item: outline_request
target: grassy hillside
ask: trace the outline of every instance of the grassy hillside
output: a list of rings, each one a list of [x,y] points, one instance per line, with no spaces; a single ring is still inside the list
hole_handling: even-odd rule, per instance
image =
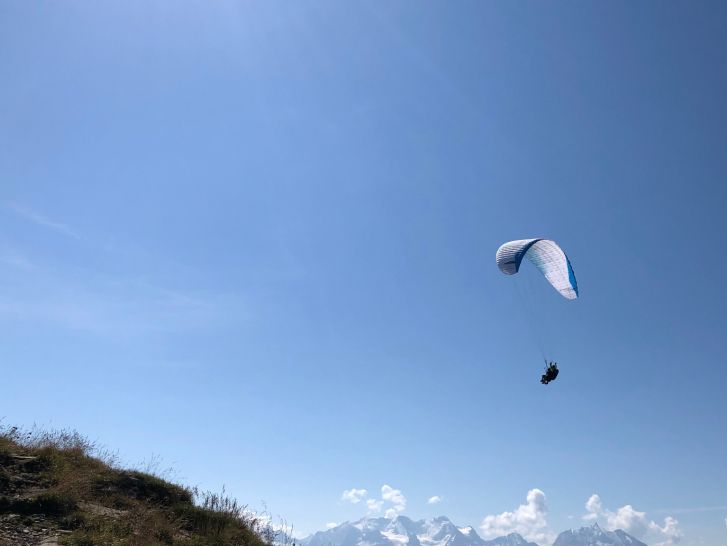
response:
[[[100,450],[76,432],[48,432],[35,430],[28,432],[0,426],[0,546],[49,546],[53,545],[84,546],[126,545],[133,546],[271,546],[275,535],[267,520],[252,514],[234,500],[221,495],[205,493],[169,482],[154,474],[120,468],[114,456]]]

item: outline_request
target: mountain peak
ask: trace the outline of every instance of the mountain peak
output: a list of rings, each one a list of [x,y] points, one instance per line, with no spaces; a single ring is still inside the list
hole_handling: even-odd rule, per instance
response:
[[[528,541],[522,537],[519,533],[514,532],[505,536],[496,538],[490,540],[484,541],[484,546],[539,546],[536,544]]]
[[[539,546],[517,533],[510,534],[486,540],[480,537],[472,526],[458,527],[446,516],[439,516],[424,520],[414,520],[402,514],[393,518],[377,517],[366,517],[352,524],[347,522],[328,530],[319,532],[301,541],[300,546]],[[566,531],[559,534],[553,546],[647,546],[622,530],[610,531],[602,529],[597,522],[592,525]]]
[[[596,522],[593,525],[577,529],[573,529],[560,533],[553,544],[554,546],[646,546],[644,543],[622,530],[610,531],[604,530]]]

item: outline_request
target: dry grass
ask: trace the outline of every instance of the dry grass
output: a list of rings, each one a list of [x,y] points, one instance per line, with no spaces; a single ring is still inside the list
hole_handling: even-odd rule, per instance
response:
[[[14,427],[4,427],[0,422],[0,516],[27,526],[38,525],[61,537],[61,544],[69,546],[170,546],[174,545],[203,546],[271,546],[282,542],[288,546],[290,533],[275,532],[268,515],[254,513],[224,493],[203,492],[168,481],[148,468],[146,472],[122,468],[117,455],[102,448],[76,432],[67,430],[48,431],[37,428],[24,431]],[[0,535],[0,546],[9,539]]]

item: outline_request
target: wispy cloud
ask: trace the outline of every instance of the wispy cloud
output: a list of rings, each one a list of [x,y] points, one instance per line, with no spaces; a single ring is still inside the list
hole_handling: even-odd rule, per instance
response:
[[[77,239],[81,239],[80,235],[66,224],[52,219],[47,216],[32,209],[15,202],[9,202],[4,205],[17,215],[37,225],[48,229],[60,234]]]
[[[723,505],[719,506],[711,506],[671,508],[661,508],[649,511],[652,513],[675,513],[680,514],[695,513],[699,513],[717,511],[723,511],[727,510],[727,505]]]
[[[82,236],[68,225],[17,202],[4,202],[0,207],[28,222],[62,236],[85,241],[89,266],[85,267],[76,261],[58,260],[56,255],[43,255],[43,247],[18,248],[13,243],[4,243],[0,248],[0,264],[7,265],[0,272],[0,319],[51,324],[70,329],[105,335],[122,336],[150,333],[197,330],[218,323],[225,314],[236,319],[246,318],[246,307],[235,295],[219,293],[215,291],[168,287],[143,273],[136,272],[131,275],[120,267],[118,272],[101,271],[95,267],[97,256],[101,254],[119,263],[119,257],[102,241],[95,241]],[[142,260],[135,255],[122,263],[146,263],[152,258],[141,252]],[[30,250],[35,250],[31,260],[25,256]]]
[[[24,256],[14,253],[4,253],[0,255],[0,263],[18,269],[22,270],[27,271],[34,269],[35,267],[30,260],[29,260]]]
[[[144,281],[111,277],[86,270],[79,274],[77,270],[64,273],[55,270],[35,268],[31,271],[23,270],[11,275],[5,271],[5,281],[0,288],[0,319],[46,323],[74,330],[106,335],[119,336],[193,330],[213,326],[223,314],[233,314],[240,318],[243,306],[233,297],[219,294],[187,292],[167,289]]]
[[[438,504],[442,502],[442,497],[438,495],[434,495],[427,500],[427,504],[433,505],[434,504]]]

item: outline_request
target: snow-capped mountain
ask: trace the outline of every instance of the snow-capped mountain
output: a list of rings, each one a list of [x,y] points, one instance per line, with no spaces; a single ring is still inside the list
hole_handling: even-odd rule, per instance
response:
[[[297,542],[301,546],[538,546],[515,533],[489,540],[482,539],[472,527],[457,528],[446,516],[416,521],[400,515],[392,519],[384,518],[364,518],[355,522],[346,522],[325,531],[321,531]],[[622,530],[606,531],[595,525],[566,531],[559,534],[553,546],[648,546]]]
[[[531,542],[526,541],[522,536],[517,533],[510,533],[510,534],[493,539],[485,541],[483,542],[488,546],[530,546],[536,544]]]
[[[644,543],[636,539],[622,530],[606,531],[600,528],[597,523],[592,526],[578,529],[565,531],[559,534],[553,546],[646,546]]]
[[[300,541],[301,546],[537,546],[515,533],[492,540],[483,540],[472,527],[457,528],[446,516],[416,521],[401,515],[392,519],[384,518],[364,518],[355,522],[346,522],[326,531],[320,531]]]

